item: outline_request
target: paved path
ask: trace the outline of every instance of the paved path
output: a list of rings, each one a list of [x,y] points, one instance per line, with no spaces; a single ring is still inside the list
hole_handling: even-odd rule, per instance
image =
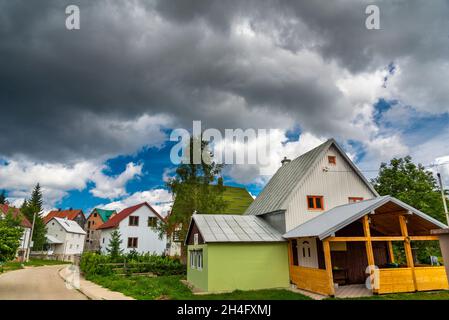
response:
[[[74,266],[68,266],[60,270],[59,275],[68,282],[76,286],[79,290],[81,292],[92,300],[135,300],[119,292],[115,292],[94,283],[85,279],[84,277],[79,275],[79,270],[72,267]],[[78,281],[73,282],[73,279],[77,279]]]
[[[43,267],[33,267],[4,273],[0,275],[0,300],[87,300],[86,296],[76,290],[67,288],[64,281],[59,274],[59,271],[66,266],[45,266]]]

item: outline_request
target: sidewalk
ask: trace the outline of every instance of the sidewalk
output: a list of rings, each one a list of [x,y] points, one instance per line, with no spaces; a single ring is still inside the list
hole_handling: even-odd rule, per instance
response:
[[[82,293],[90,299],[93,300],[136,300],[121,293],[112,291],[108,289],[102,287],[90,281],[86,280],[83,276],[79,275],[79,280],[75,277],[74,276],[74,272],[70,265],[59,270],[59,274],[64,281],[68,284],[74,286]],[[73,284],[75,278],[76,283],[79,281],[79,285],[78,283]],[[76,272],[75,275],[77,276],[80,272]]]

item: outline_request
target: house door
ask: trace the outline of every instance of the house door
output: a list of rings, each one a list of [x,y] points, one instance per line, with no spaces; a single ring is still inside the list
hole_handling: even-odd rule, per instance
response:
[[[318,260],[317,253],[316,238],[302,238],[298,239],[298,243],[297,247],[298,251],[298,263],[300,266],[314,268],[318,268]]]

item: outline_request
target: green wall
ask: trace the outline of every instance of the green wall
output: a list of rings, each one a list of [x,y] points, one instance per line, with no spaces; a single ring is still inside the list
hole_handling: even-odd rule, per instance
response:
[[[187,280],[191,283],[196,287],[206,291],[208,290],[208,247],[207,243],[202,245],[189,245],[187,255]],[[201,249],[203,250],[203,266],[202,270],[192,269],[190,267],[190,252],[191,248],[196,250]]]
[[[209,243],[205,245],[193,246],[189,246],[190,249],[203,247],[203,271],[190,270],[190,261],[188,261],[188,281],[197,287],[209,292],[230,291],[238,289],[243,290],[254,290],[268,288],[285,288],[289,286],[288,254],[286,241],[281,243]]]

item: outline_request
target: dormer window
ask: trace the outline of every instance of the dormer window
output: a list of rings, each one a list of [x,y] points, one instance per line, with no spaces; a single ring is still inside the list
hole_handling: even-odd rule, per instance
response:
[[[336,156],[328,156],[328,164],[331,165],[336,165]]]
[[[323,196],[307,196],[307,202],[309,211],[310,210],[324,210],[324,207]]]

